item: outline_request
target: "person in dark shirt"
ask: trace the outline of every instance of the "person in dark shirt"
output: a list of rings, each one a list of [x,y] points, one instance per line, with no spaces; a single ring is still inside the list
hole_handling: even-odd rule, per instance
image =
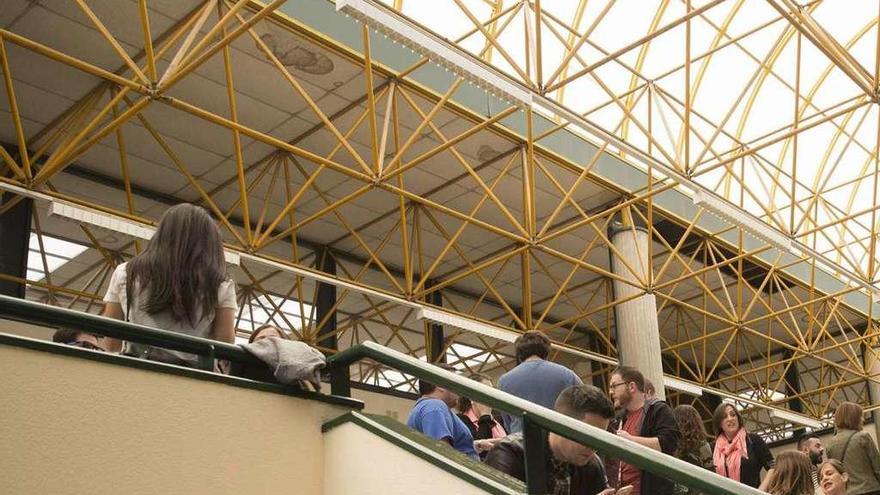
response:
[[[609,495],[614,491],[609,489],[604,466],[602,462],[591,448],[553,433],[545,435],[547,450],[550,454],[546,460],[547,488],[543,493],[558,495],[595,495],[601,493]],[[559,394],[554,407],[556,411],[598,428],[605,429],[614,411],[611,403],[601,390],[590,385],[574,385],[565,389]],[[488,465],[525,482],[525,458],[524,439],[521,432],[509,435],[500,441],[489,453],[486,459]]]
[[[752,487],[762,489],[760,474],[762,469],[766,469],[768,473],[766,480],[770,479],[770,473],[775,465],[773,456],[765,441],[757,434],[751,433],[746,430],[739,411],[731,404],[723,403],[716,408],[713,417],[713,424],[716,440],[713,452],[714,463],[717,474],[730,478]]]
[[[622,366],[612,373],[609,383],[609,392],[614,402],[614,406],[622,411],[613,424],[615,433],[622,438],[670,455],[675,455],[680,439],[680,433],[672,408],[664,401],[658,399],[648,400],[645,395],[645,379],[641,372],[632,367]],[[640,469],[627,463],[614,460],[611,464],[617,468],[612,475],[612,484],[616,487],[632,486],[632,495],[673,495],[674,485],[672,481]]]

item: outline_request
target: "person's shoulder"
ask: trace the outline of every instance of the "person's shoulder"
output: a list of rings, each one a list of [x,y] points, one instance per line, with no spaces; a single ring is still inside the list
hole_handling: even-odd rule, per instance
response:
[[[854,438],[860,442],[864,443],[865,442],[869,442],[873,443],[873,437],[865,430],[861,430],[854,433]]]
[[[523,451],[524,447],[524,438],[522,432],[516,432],[508,435],[502,438],[496,445],[493,449],[501,447],[505,450],[511,450],[509,451],[519,452]]]
[[[652,414],[664,414],[674,415],[674,410],[666,401],[655,398],[647,402],[647,411]]]
[[[449,411],[449,407],[442,401],[438,399],[434,398],[426,398],[418,401],[414,408],[420,411],[425,412],[429,412],[440,411],[442,412]]]

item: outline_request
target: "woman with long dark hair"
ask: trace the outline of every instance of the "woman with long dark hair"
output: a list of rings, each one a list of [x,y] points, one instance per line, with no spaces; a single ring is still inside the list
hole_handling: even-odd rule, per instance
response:
[[[683,404],[676,407],[673,411],[681,436],[676,453],[676,457],[697,466],[710,470],[714,470],[712,450],[707,440],[708,435],[705,430],[702,419],[697,410],[692,406]],[[675,491],[677,495],[689,494],[694,495],[696,491],[680,484],[676,484]]]
[[[759,435],[746,431],[740,412],[731,404],[723,403],[715,409],[713,416],[713,426],[716,439],[713,454],[715,469],[718,474],[756,488],[761,485],[760,476],[761,470],[766,469],[770,474],[775,462],[772,454],[766,443]]]
[[[847,494],[852,495],[875,495],[880,494],[880,451],[869,434],[863,430],[863,410],[861,406],[852,402],[842,402],[835,411],[834,420],[835,434],[826,447],[826,451],[829,458],[839,460],[845,466],[848,473],[848,485]]]
[[[156,328],[230,343],[234,342],[234,316],[237,308],[234,283],[227,275],[221,236],[218,226],[203,208],[189,204],[179,204],[165,212],[152,238],[144,250],[128,262],[120,264],[113,273],[105,298],[104,315]],[[109,339],[108,348],[115,351],[122,347],[122,354],[186,366],[196,366],[196,355],[130,342],[122,343],[115,339]]]

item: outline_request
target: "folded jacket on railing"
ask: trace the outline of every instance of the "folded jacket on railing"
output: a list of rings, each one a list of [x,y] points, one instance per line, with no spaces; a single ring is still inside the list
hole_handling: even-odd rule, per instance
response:
[[[320,371],[326,366],[326,360],[322,353],[302,342],[286,340],[275,337],[270,337],[248,344],[242,344],[241,347],[265,363],[272,372],[279,383],[290,385],[296,385],[303,381],[311,383],[316,390],[320,391]]]

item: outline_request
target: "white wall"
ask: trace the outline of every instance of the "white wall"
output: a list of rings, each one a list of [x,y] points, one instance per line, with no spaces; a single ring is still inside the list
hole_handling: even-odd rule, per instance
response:
[[[402,423],[406,422],[410,411],[415,404],[414,400],[399,397],[355,388],[352,388],[352,398],[363,401],[365,405],[364,412],[374,414],[386,416],[396,420]]]
[[[324,495],[372,495],[376,494],[391,495],[481,494],[488,493],[432,464],[352,423],[345,423],[325,433],[324,456]]]

